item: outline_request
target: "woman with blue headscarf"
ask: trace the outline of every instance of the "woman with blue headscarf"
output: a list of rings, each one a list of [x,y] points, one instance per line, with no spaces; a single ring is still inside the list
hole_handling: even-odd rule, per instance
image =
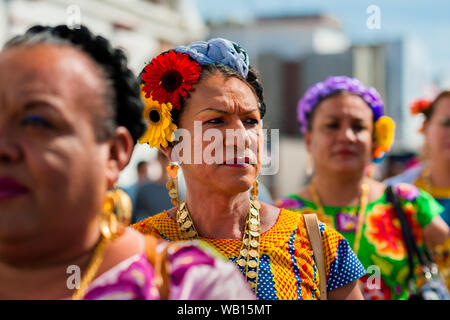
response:
[[[173,162],[166,168],[171,178],[166,185],[175,207],[132,225],[135,229],[173,241],[199,239],[213,246],[223,255],[235,263],[259,299],[335,299],[361,299],[362,295],[355,281],[366,273],[364,269],[342,235],[321,223],[309,224],[302,215],[258,201],[258,175],[260,171],[263,141],[262,122],[266,109],[263,97],[263,89],[254,70],[250,67],[248,55],[238,44],[225,39],[217,38],[206,42],[197,42],[160,54],[147,65],[141,74],[141,90],[146,106],[143,114],[150,127],[139,141],[161,150]],[[177,176],[179,165],[182,169],[186,185],[186,196],[182,202],[178,197]]]

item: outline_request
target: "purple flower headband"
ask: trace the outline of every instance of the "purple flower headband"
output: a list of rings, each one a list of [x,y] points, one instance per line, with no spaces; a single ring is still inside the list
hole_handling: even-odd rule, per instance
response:
[[[350,92],[360,96],[369,106],[372,109],[374,117],[374,124],[384,113],[384,105],[378,92],[372,87],[365,87],[358,79],[345,76],[329,76],[325,81],[317,83],[309,88],[299,102],[297,108],[298,120],[300,124],[301,133],[306,133],[308,128],[308,121],[307,117],[318,104],[322,100],[333,93],[341,90]]]

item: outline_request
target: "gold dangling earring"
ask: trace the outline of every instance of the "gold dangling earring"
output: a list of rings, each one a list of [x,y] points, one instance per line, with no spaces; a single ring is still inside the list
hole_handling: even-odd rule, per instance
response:
[[[254,183],[253,182],[253,187],[250,192],[251,196],[252,196],[251,201],[255,207],[259,210],[260,208],[260,204],[258,200],[259,191],[258,188],[259,183],[256,179]]]
[[[306,174],[308,177],[312,175],[313,173],[313,160],[311,154],[308,152],[307,151],[306,158]]]
[[[177,175],[179,167],[177,163],[175,162],[171,162],[167,167],[166,165],[166,169],[169,175],[169,180],[166,185],[166,189],[167,188],[169,192],[169,196],[171,199],[171,201],[174,206],[178,206],[180,201],[179,202],[178,181]]]
[[[101,216],[100,225],[101,237],[95,248],[92,258],[81,281],[80,286],[72,295],[72,300],[79,300],[83,299],[89,285],[94,278],[97,272],[100,267],[104,257],[106,246],[109,240],[113,240],[121,236],[131,221],[132,209],[132,205],[130,197],[122,190],[117,188],[115,188],[106,192],[106,197]]]
[[[107,191],[100,224],[101,232],[106,239],[115,239],[122,235],[126,228],[131,223],[132,205],[130,197],[122,189],[115,188]]]
[[[375,174],[375,167],[373,163],[369,163],[366,167],[365,169],[365,173],[369,178],[373,179]]]

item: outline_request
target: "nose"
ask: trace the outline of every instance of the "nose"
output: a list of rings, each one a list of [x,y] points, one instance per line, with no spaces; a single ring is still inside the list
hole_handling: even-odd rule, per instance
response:
[[[249,133],[242,121],[238,120],[239,121],[233,121],[233,124],[226,129],[225,136],[225,145],[228,147],[234,146],[240,149],[246,149],[250,147],[251,143],[251,138]]]
[[[343,142],[355,142],[356,140],[356,135],[354,131],[351,126],[347,126],[343,125],[340,129],[337,134],[337,137],[338,141]]]
[[[14,133],[8,132],[7,128],[2,128],[4,129],[0,129],[0,164],[5,163],[11,163],[20,160],[21,156],[21,152],[19,147],[14,138]]]

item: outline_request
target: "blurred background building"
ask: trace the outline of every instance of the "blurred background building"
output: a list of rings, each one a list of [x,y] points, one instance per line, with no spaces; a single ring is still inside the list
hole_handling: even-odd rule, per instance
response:
[[[368,15],[366,8],[371,4],[366,1],[343,0],[336,4],[323,0],[287,1],[251,0],[247,1],[183,0],[73,0],[0,0],[0,38],[1,42],[37,23],[54,25],[64,23],[74,25],[82,23],[111,40],[114,45],[122,47],[128,55],[131,67],[136,74],[157,54],[178,45],[214,37],[224,37],[237,42],[249,52],[251,64],[260,71],[268,110],[264,123],[265,128],[280,129],[279,155],[271,155],[280,159],[278,174],[261,177],[262,182],[268,187],[274,198],[296,191],[305,183],[305,148],[296,119],[297,102],[309,86],[331,75],[344,75],[358,77],[364,84],[377,88],[385,102],[387,112],[396,122],[396,141],[389,159],[379,168],[380,175],[392,173],[389,160],[404,162],[419,151],[423,138],[417,132],[421,120],[409,116],[408,106],[415,99],[434,95],[437,89],[450,85],[450,70],[442,67],[448,61],[445,57],[440,60],[429,54],[430,39],[444,40],[450,31],[450,24],[444,10],[431,8],[427,1],[417,1],[417,9],[405,0],[396,1],[397,6],[386,0],[380,0],[381,26],[380,30],[369,30],[366,24]],[[156,152],[145,145],[137,145],[132,160],[119,179],[120,186],[130,186],[137,180],[136,167],[138,161],[156,159]],[[413,13],[420,17],[429,15],[431,19],[412,20]],[[449,7],[444,1],[436,0],[444,9]],[[444,54],[447,46],[435,47]],[[392,33],[395,28],[404,31]]]

